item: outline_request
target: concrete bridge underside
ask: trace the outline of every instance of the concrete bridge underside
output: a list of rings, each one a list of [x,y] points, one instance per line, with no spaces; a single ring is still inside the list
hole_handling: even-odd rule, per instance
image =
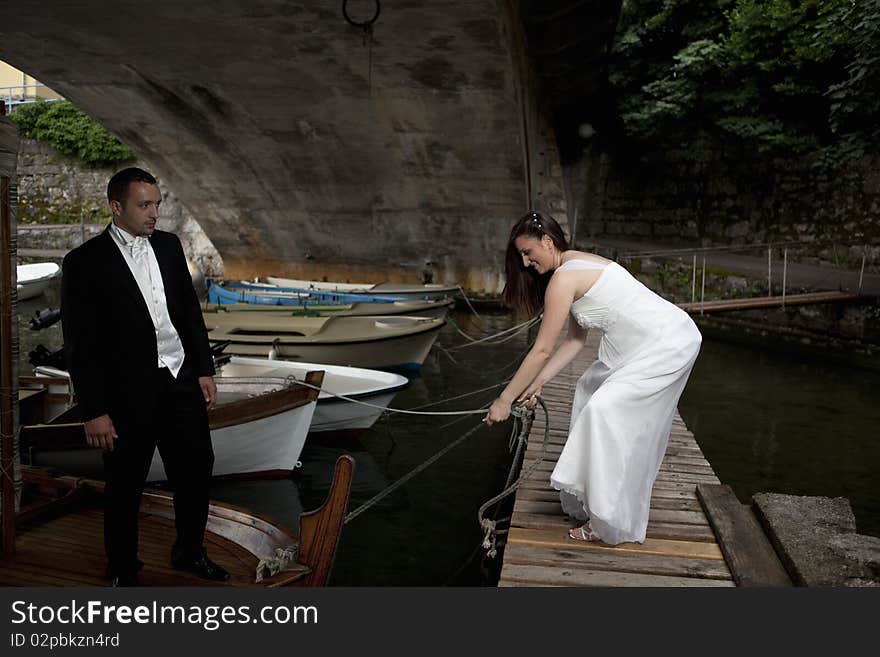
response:
[[[437,281],[454,280],[473,290],[497,291],[501,283],[502,254],[509,223],[529,206],[542,185],[549,190],[542,206],[565,216],[562,191],[550,182],[558,165],[552,131],[529,119],[531,85],[514,3],[489,0],[384,2],[371,39],[343,19],[342,0],[205,0],[108,3],[104,0],[4,1],[0,11],[0,58],[36,77],[88,112],[135,150],[178,195],[221,253],[228,277],[278,273],[357,280],[420,280],[426,271]],[[365,19],[375,11],[372,0],[351,0],[346,4],[353,20]],[[546,179],[533,184],[536,152],[547,170]]]

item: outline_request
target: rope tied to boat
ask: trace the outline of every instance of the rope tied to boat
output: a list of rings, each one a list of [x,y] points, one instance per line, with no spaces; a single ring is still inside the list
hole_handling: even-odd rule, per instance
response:
[[[444,455],[463,442],[485,425],[481,422],[431,457],[386,488],[356,509],[345,516],[343,523],[346,524],[360,515],[376,504],[391,493],[438,460]]]
[[[297,378],[295,375],[287,375],[286,380],[290,383],[295,383],[327,394],[349,402],[391,413],[433,416],[466,415],[487,413],[489,409],[485,408],[469,410],[455,411],[418,411],[403,409],[397,409],[365,402],[351,397],[330,391],[320,386],[314,385]]]
[[[447,319],[453,326],[459,334],[466,338],[469,342],[459,345],[448,347],[447,350],[453,351],[485,343],[492,345],[502,344],[513,339],[522,332],[527,330],[542,320],[542,313],[535,317],[520,323],[514,326],[481,338],[477,339],[465,334],[451,318]]]
[[[298,545],[292,544],[287,546],[276,548],[273,556],[261,558],[257,565],[255,582],[259,583],[264,578],[264,572],[268,572],[268,576],[273,576],[284,570],[289,570],[291,564],[296,564],[298,557]]]

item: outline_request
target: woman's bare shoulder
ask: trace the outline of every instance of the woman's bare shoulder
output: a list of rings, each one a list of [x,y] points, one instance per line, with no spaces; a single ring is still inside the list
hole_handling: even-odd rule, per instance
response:
[[[573,250],[569,250],[562,253],[562,264],[571,260],[584,260],[586,261],[604,265],[610,264],[612,261],[592,253]]]

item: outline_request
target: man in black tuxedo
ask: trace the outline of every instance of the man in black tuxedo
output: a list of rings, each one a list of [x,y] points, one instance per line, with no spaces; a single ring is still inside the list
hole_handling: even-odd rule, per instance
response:
[[[208,512],[210,478],[214,460],[207,415],[217,395],[207,333],[181,244],[175,235],[155,229],[162,197],[155,177],[139,168],[129,168],[115,174],[108,183],[108,199],[114,220],[107,230],[70,252],[64,259],[62,285],[62,324],[68,365],[89,445],[103,448],[106,475],[104,537],[109,572],[114,586],[135,586],[142,563],[138,560],[138,507],[154,450],[157,446],[173,489],[177,539],[171,551],[172,566],[220,582],[229,575],[207,557],[203,544]]]

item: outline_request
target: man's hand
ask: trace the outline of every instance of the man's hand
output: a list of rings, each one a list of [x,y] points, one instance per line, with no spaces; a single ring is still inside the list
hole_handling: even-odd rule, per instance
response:
[[[214,407],[216,402],[217,388],[212,376],[205,376],[197,378],[205,401],[209,410]]]
[[[114,440],[118,437],[113,423],[109,415],[105,414],[84,423],[87,443],[93,447],[99,447],[107,451],[113,451],[114,447]]]

